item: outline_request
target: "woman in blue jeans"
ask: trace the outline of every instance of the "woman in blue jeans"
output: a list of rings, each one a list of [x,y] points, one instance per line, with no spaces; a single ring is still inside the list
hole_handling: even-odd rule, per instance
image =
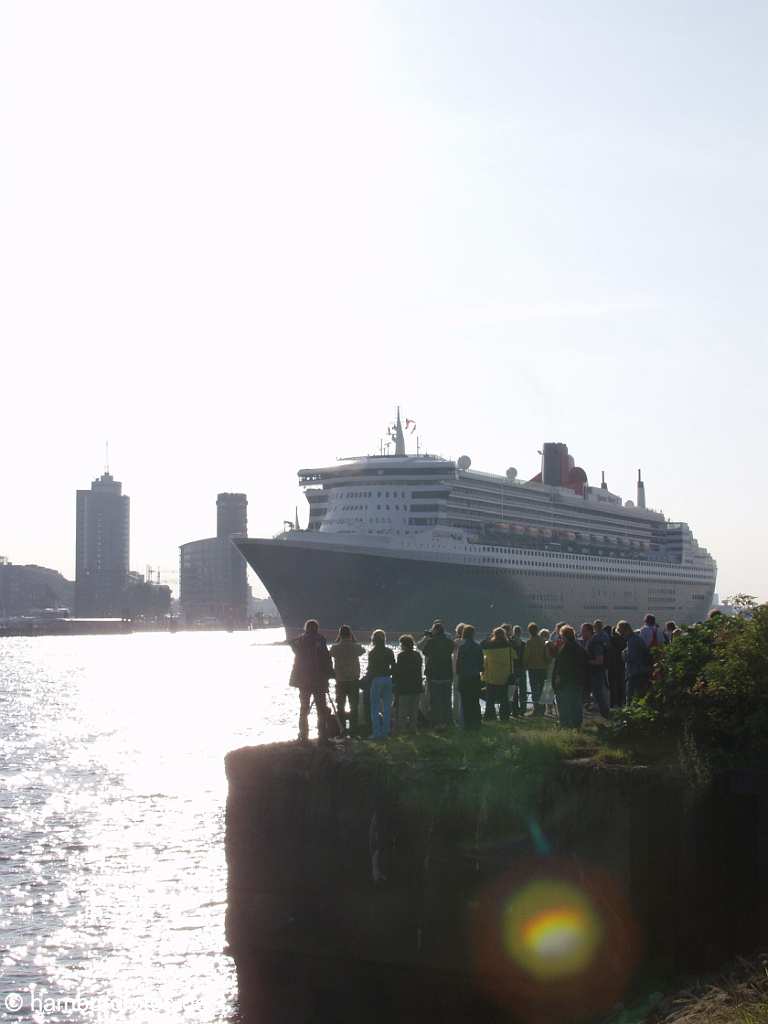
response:
[[[390,733],[391,712],[393,691],[392,675],[396,662],[393,650],[386,646],[386,636],[384,630],[378,629],[372,633],[371,640],[373,645],[368,654],[367,674],[370,679],[370,698],[372,733],[373,739],[386,738]]]

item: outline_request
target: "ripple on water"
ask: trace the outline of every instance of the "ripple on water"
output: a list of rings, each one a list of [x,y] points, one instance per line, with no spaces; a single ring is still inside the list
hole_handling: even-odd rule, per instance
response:
[[[282,634],[264,632],[66,638],[0,639],[0,885],[4,895],[0,923],[0,997],[19,992],[25,1003],[12,1019],[30,1023],[29,986],[44,986],[50,999],[80,993],[82,1000],[109,999],[109,1022],[170,1020],[210,1024],[233,1019],[236,991],[232,961],[223,954],[226,881],[223,845],[225,786],[222,757],[234,746],[294,737],[294,695],[286,685],[290,658],[286,648],[254,644],[254,638],[268,642]]]

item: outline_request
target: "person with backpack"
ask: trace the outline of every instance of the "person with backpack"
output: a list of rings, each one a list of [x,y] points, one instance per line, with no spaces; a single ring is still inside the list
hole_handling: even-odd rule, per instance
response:
[[[617,625],[617,632],[627,642],[623,654],[625,665],[626,691],[626,699],[628,704],[636,697],[642,697],[646,695],[650,686],[650,681],[653,664],[649,646],[645,642],[640,635],[636,634],[629,623],[621,620]]]
[[[649,613],[645,616],[644,623],[639,632],[639,636],[648,648],[659,647],[664,645],[667,641],[663,631],[656,623],[655,615]]]
[[[423,689],[422,680],[422,654],[416,650],[413,636],[405,633],[400,639],[400,651],[397,656],[393,677],[394,691],[397,713],[397,732],[415,732],[417,728],[419,704]]]
[[[508,721],[510,716],[509,688],[513,672],[516,655],[502,626],[492,630],[492,636],[481,644],[484,656],[483,677],[486,695],[485,721],[496,720],[496,705],[499,704],[499,717],[501,721]]]
[[[372,734],[373,740],[386,738],[390,735],[393,689],[393,673],[396,663],[394,653],[386,644],[386,635],[383,629],[375,629],[371,637],[372,646],[368,654],[367,674],[370,679],[370,701]]]
[[[308,714],[311,703],[314,699],[317,715],[318,740],[322,743],[326,743],[328,738],[328,718],[330,714],[326,701],[328,690],[328,682],[333,673],[332,662],[326,638],[319,633],[319,624],[315,619],[306,620],[303,634],[288,643],[295,654],[290,679],[290,685],[298,689],[300,698],[299,723],[299,742],[308,742]]]
[[[359,730],[360,658],[365,652],[365,648],[356,641],[349,626],[343,624],[339,629],[336,642],[329,648],[334,667],[337,712],[339,717],[339,725],[348,736],[356,735]],[[349,714],[345,713],[347,701],[349,705]]]

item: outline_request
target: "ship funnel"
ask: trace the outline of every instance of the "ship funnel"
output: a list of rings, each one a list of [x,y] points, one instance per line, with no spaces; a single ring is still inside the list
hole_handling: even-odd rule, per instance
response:
[[[637,507],[644,509],[646,508],[645,490],[641,475],[641,470],[638,468],[637,497]]]
[[[571,467],[569,460],[567,444],[547,442],[543,444],[542,465],[542,483],[552,486],[562,486],[567,479]]]

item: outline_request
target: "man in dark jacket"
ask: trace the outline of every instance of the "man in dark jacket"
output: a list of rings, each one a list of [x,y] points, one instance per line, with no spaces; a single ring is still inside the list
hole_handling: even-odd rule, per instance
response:
[[[557,699],[561,726],[568,728],[580,728],[583,720],[583,691],[589,680],[589,658],[587,652],[576,642],[574,628],[569,625],[563,625],[559,631],[563,642],[556,656],[553,677],[553,683]]]
[[[602,635],[595,632],[595,628],[592,623],[583,623],[581,629],[582,646],[587,652],[589,664],[589,684],[591,695],[601,714],[605,719],[610,719],[610,704],[606,673],[607,655],[607,646]]]
[[[622,620],[617,627],[617,631],[626,641],[626,645],[623,655],[625,664],[626,694],[627,704],[637,697],[642,697],[646,695],[649,689],[652,669],[652,659],[649,648],[641,637],[636,634],[628,622]]]
[[[430,724],[434,727],[444,727],[452,724],[451,696],[453,673],[452,655],[453,651],[453,642],[446,634],[442,623],[437,620],[418,645],[424,654]]]
[[[464,729],[468,731],[479,729],[481,725],[481,717],[479,700],[481,687],[481,675],[484,665],[484,655],[480,644],[475,641],[475,626],[465,625],[462,642],[458,649],[457,664],[458,687],[462,701]]]
[[[423,691],[422,680],[422,655],[414,649],[414,639],[409,633],[400,637],[400,651],[397,656],[393,677],[395,698],[397,709],[397,724],[398,732],[416,732],[419,701]]]
[[[305,624],[304,633],[289,643],[295,656],[289,684],[299,689],[300,698],[299,727],[299,741],[304,742],[308,741],[308,714],[311,701],[314,697],[317,714],[318,736],[321,743],[327,740],[327,719],[330,713],[326,703],[326,695],[328,691],[328,681],[332,674],[332,664],[326,638],[319,633],[319,623],[315,620],[308,620]]]

